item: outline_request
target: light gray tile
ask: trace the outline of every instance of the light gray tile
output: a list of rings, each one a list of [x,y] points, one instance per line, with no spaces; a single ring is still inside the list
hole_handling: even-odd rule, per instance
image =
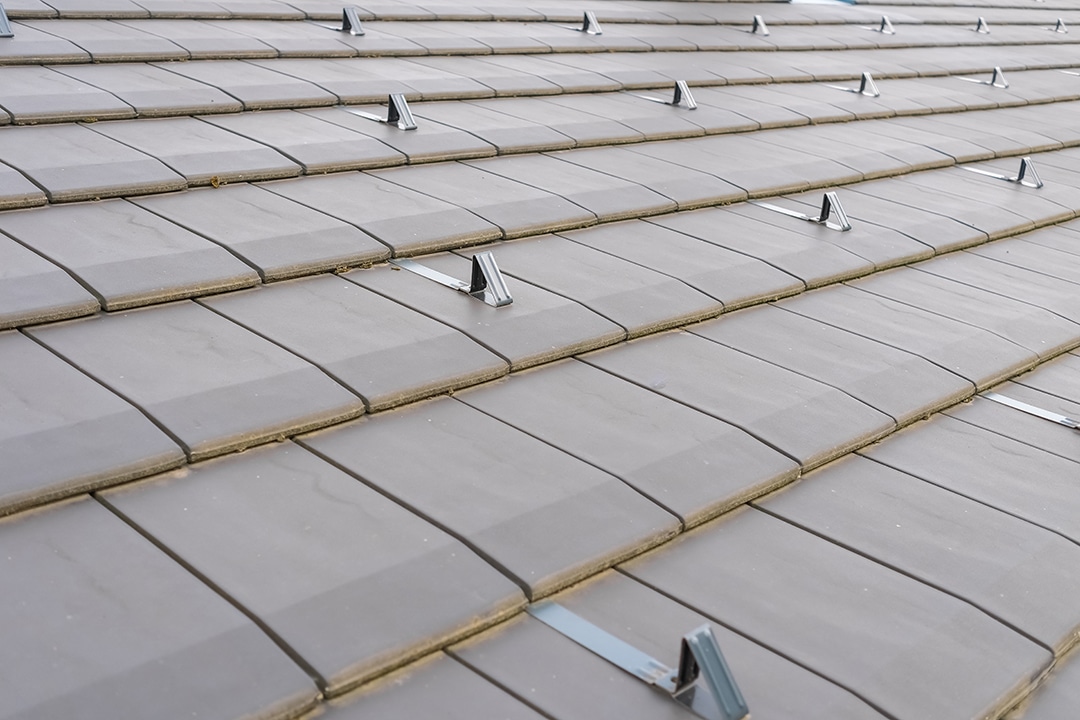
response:
[[[167,40],[109,20],[95,19],[61,19],[57,20],[36,20],[24,21],[26,25],[69,41],[90,53],[92,60],[96,62],[110,61],[119,62],[186,60],[189,56],[183,48]],[[138,14],[146,14],[141,8]]]
[[[247,110],[331,105],[337,102],[336,96],[312,83],[287,74],[239,60],[209,61],[161,64],[162,68],[217,88],[241,101]]]
[[[135,109],[141,117],[169,115],[239,112],[243,104],[220,90],[148,64],[101,65],[95,64],[56,68],[59,72],[112,94]],[[97,114],[98,119],[110,117]]]
[[[0,328],[10,328],[25,324],[53,321],[93,313],[100,309],[99,301],[66,272],[34,252],[7,238],[0,239]]]
[[[26,123],[80,120],[89,118],[102,119],[130,118],[135,116],[135,109],[113,94],[49,68],[40,67],[7,67],[0,69],[0,81],[5,89],[0,105],[10,113],[15,123]]]

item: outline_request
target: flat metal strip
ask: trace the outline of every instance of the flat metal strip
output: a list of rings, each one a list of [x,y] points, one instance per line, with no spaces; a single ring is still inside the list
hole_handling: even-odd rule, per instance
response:
[[[1023,402],[994,392],[984,392],[980,396],[993,401],[1013,408],[1034,416],[1051,421],[1069,428],[1080,430],[1080,421]]]
[[[563,635],[629,673],[651,684],[656,684],[673,674],[672,669],[645,653],[552,601],[543,601],[531,605],[526,609],[529,614]]]
[[[389,263],[400,268],[417,274],[427,278],[445,286],[459,291],[468,292],[470,287],[469,283],[464,282],[409,259],[391,259]]]

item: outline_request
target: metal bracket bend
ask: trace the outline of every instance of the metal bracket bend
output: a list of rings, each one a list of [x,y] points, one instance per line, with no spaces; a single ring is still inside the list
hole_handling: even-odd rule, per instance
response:
[[[752,201],[752,204],[795,218],[825,226],[836,231],[845,232],[850,231],[852,227],[835,191],[829,191],[824,194],[820,214],[815,217],[779,206],[764,202]],[[835,217],[835,221],[830,219]]]
[[[445,286],[473,297],[493,307],[502,307],[513,303],[513,299],[508,289],[504,278],[496,263],[492,252],[486,251],[473,255],[470,282],[464,282],[409,259],[393,259],[389,261],[391,265],[420,275]]]

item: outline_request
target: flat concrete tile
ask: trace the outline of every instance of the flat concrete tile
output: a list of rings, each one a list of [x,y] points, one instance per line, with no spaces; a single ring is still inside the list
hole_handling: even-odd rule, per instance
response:
[[[770,720],[798,717],[808,720],[879,720],[882,716],[851,693],[754,642],[717,623],[709,623],[708,618],[619,572],[606,572],[589,582],[556,596],[553,600],[584,619],[672,668],[678,668],[682,636],[705,624],[709,624],[733,675],[755,719]]]
[[[92,130],[90,126],[73,125],[7,128],[0,137],[0,158],[24,174],[45,190],[51,202],[66,202],[124,195],[152,193],[183,189],[187,186],[185,179],[158,160]]]
[[[196,63],[170,63],[159,65],[164,69],[207,84],[217,88],[239,100],[247,110],[252,110],[331,105],[337,102],[336,95],[310,82],[288,74],[240,60],[229,60],[215,61],[209,60]]]
[[[1027,241],[1037,239],[1038,232],[1032,235],[1008,239],[972,250],[972,254],[990,258],[995,260],[1046,275],[1067,282],[1080,283],[1080,258],[1076,253],[1066,252]]]
[[[726,311],[800,292],[806,287],[800,280],[760,260],[689,236],[661,226],[639,221],[628,221],[563,233],[566,238],[676,278],[722,302]]]
[[[380,410],[499,377],[508,371],[508,364],[458,331],[341,278],[324,276],[291,283],[279,283],[251,292],[222,295],[205,300],[207,306],[315,363],[363,397],[369,410]]]
[[[828,284],[870,273],[874,267],[871,262],[837,246],[809,239],[790,228],[778,226],[734,212],[729,208],[715,208],[657,218],[648,221],[663,227],[763,261],[799,279],[809,288]]]
[[[55,0],[51,6],[55,10],[54,14],[63,17],[99,17],[112,18],[135,17],[148,17],[148,11],[131,0],[99,0],[91,7],[87,7],[86,3],[76,0]]]
[[[575,301],[623,327],[629,337],[637,337],[714,316],[723,310],[722,303],[667,275],[557,236],[546,236],[459,252],[467,257],[489,249],[497,254],[499,267],[504,273]]]
[[[496,717],[508,720],[541,720],[542,716],[498,686],[455,660],[439,652],[389,675],[354,695],[326,704],[327,720],[394,720],[404,717],[440,717],[446,720],[472,720],[477,717]]]
[[[216,26],[202,20],[184,19],[172,19],[166,20],[156,19],[152,22],[142,22],[134,27],[145,33],[165,39],[186,51],[191,59],[207,60],[229,58],[254,58],[277,57],[278,51],[257,38],[229,30],[227,26]],[[285,7],[284,3],[277,3],[278,7]]]
[[[119,23],[100,19],[57,19],[53,20],[28,20],[22,24],[67,40],[88,52],[94,62],[146,62],[189,59],[188,53],[181,47],[165,39]]]
[[[329,693],[336,694],[376,674],[513,613],[525,602],[520,589],[461,543],[335,467],[289,443],[195,466],[185,473],[167,475],[104,494],[104,501],[266,624],[319,673]]]
[[[605,147],[577,150],[571,153],[561,153],[553,156],[562,161],[607,174],[638,185],[673,200],[680,210],[735,202],[747,199],[745,191],[715,176],[635,152],[628,148]]]
[[[949,416],[940,415],[897,434],[887,442],[861,452],[869,458],[1063,535],[1075,542],[1080,536],[1079,508],[1080,498],[1075,481],[1078,465],[1073,461]],[[1039,482],[1030,482],[1036,476]]]
[[[1033,227],[1069,220],[1076,216],[1075,208],[1080,207],[1080,189],[1053,185],[1045,193],[1013,183],[1006,182],[957,168],[934,173],[918,173],[906,177],[904,181],[927,188],[936,193],[957,197],[961,201],[976,201],[989,206],[1007,207],[1010,211],[1031,221]],[[999,161],[993,164],[979,164],[972,167],[997,171],[1005,164]],[[1019,161],[1010,161],[1012,176],[1018,172]]]
[[[93,499],[85,499],[0,523],[0,550],[5,558],[5,581],[0,589],[0,653],[6,669],[0,687],[8,717],[74,717],[85,713],[114,717],[191,716],[272,718],[299,714],[314,706],[320,694],[311,679],[246,616]]]
[[[751,203],[732,206],[731,212],[756,220],[805,237],[813,242],[835,245],[874,264],[874,269],[879,270],[928,258],[934,254],[933,248],[909,237],[891,228],[873,224],[852,223],[849,231],[841,231],[813,222],[809,222]],[[769,199],[768,204],[781,207],[813,217],[819,217],[824,195],[819,191],[796,196],[797,204],[787,199]],[[859,197],[841,190],[836,193],[845,211],[849,205],[857,204]]]
[[[1052,654],[968,604],[755,509],[747,509],[690,533],[662,550],[622,567],[633,577],[848,688],[893,717],[914,718],[935,716],[978,717],[1007,709],[1050,662]]]
[[[1051,363],[1040,366],[1035,372],[1016,378],[1016,381],[1034,389],[1057,396],[1072,402],[1080,402],[1080,382],[1076,374],[1080,366],[1080,360],[1076,351],[1065,355]]]
[[[100,203],[55,206],[0,215],[0,230],[64,267],[95,293],[106,310],[116,310],[253,285],[259,281],[258,273],[221,247],[123,200],[114,200]]]
[[[408,59],[411,62],[426,67],[464,75],[471,78],[489,88],[498,96],[555,94],[562,92],[562,87],[538,75],[498,64],[499,58],[491,58],[492,62],[487,62],[480,58],[456,57],[451,58],[439,57],[417,57]]]
[[[799,466],[786,457],[730,425],[578,361],[570,360],[532,372],[516,375],[509,380],[457,395],[458,399],[614,475],[681,518],[686,526],[695,525],[795,478]]]
[[[498,158],[491,162],[472,164],[452,163],[401,168],[370,172],[372,176],[424,194],[462,208],[499,227],[506,238],[516,237],[579,227],[596,223],[596,217],[593,212],[555,194],[499,175],[496,171],[502,168],[502,163],[514,158]]]
[[[11,38],[5,38],[5,42],[0,45],[0,59],[6,64],[23,63],[85,62],[90,60],[90,54],[70,41],[20,22],[11,22],[16,35]],[[13,3],[9,1],[5,4],[8,9],[9,18],[15,16]]]
[[[497,98],[485,102],[485,106],[500,113],[516,118],[528,120],[550,128],[573,139],[576,145],[580,147],[644,141],[645,137],[642,133],[620,122],[571,107],[565,104],[552,102],[541,98]]]
[[[693,333],[833,386],[889,415],[899,424],[906,424],[957,402],[971,395],[975,389],[972,383],[919,357],[852,333],[767,304],[688,329]]]
[[[706,87],[693,89],[694,96],[699,105],[713,109],[728,109],[758,125],[761,129],[809,125],[809,120],[806,116],[779,106],[757,99],[752,88],[740,87],[725,88]]]
[[[74,321],[28,330],[34,337],[142,409],[181,441],[193,461],[243,448],[352,417],[363,412],[362,401],[307,362],[194,303],[182,302],[82,321]]]
[[[360,228],[392,249],[395,256],[419,254],[485,242],[501,237],[502,232],[497,226],[464,209],[401,185],[365,173],[346,173],[335,175],[269,183],[261,187]]]
[[[962,252],[939,258],[933,262],[920,265],[918,269],[968,285],[988,289],[995,293],[1047,309],[1069,320],[1080,318],[1080,298],[1077,294],[1076,283],[1064,280],[1020,266],[968,252]]]
[[[302,173],[301,167],[273,149],[195,118],[169,118],[165,119],[113,122],[93,125],[95,131],[155,158],[186,178],[189,185],[201,185],[291,177]]]
[[[388,92],[403,92],[412,100],[462,99],[493,96],[493,91],[471,78],[419,65],[400,58],[378,57],[379,58],[252,61],[257,64],[296,76],[317,84],[336,95],[342,103],[351,104],[384,101]],[[361,45],[364,39],[356,41]]]
[[[918,355],[970,381],[981,390],[1038,363],[1037,354],[991,332],[903,303],[849,287],[834,287],[786,300],[782,304],[785,309]]]
[[[937,127],[931,127],[926,118],[896,118],[875,123],[875,130],[882,135],[914,144],[920,144],[953,158],[957,162],[969,162],[994,158],[994,152],[963,137],[958,133],[946,134],[939,132]]]
[[[677,518],[641,496],[618,479],[455,400],[443,399],[363,420],[344,428],[304,437],[302,443],[460,538],[515,580],[532,600],[547,595],[669,538],[680,527]]]
[[[1077,653],[1072,653],[1055,667],[1054,671],[1043,681],[1029,699],[1020,706],[1020,717],[1026,720],[1053,720],[1057,718],[1067,718],[1080,703],[1080,683],[1076,681],[1080,667],[1077,657]]]
[[[626,337],[624,328],[571,300],[526,282],[509,279],[507,285],[514,300],[512,304],[497,308],[409,271],[381,267],[355,271],[346,276],[352,281],[459,330],[508,361],[513,371],[616,343]],[[450,277],[469,278],[471,271],[471,261],[454,255],[422,257],[418,262]]]
[[[413,111],[415,117],[426,119],[470,133],[497,148],[500,154],[519,152],[534,152],[572,148],[576,144],[572,138],[552,128],[531,119],[525,119],[504,114],[492,108],[490,100],[478,101],[447,101],[418,104]]]
[[[46,203],[47,199],[45,194],[39,187],[32,183],[20,172],[6,165],[0,164],[0,210],[38,206]]]
[[[1071,645],[1080,630],[1080,619],[1071,600],[1080,588],[1080,548],[1061,536],[888,467],[854,455],[811,474],[791,488],[760,503],[760,508],[814,533],[971,602],[985,612],[1060,653]]]
[[[795,459],[805,468],[815,466],[846,453],[891,431],[895,424],[892,418],[832,387],[695,335],[677,333],[641,340],[582,358],[590,364],[737,426]]]
[[[384,260],[390,255],[387,247],[353,226],[258,186],[243,184],[139,199],[135,203],[146,209],[223,246],[256,267],[264,280],[276,280]]]
[[[428,120],[418,120],[416,130],[403,131],[394,126],[375,121],[369,117],[357,115],[356,111],[380,118],[388,116],[386,104],[371,106],[310,110],[305,113],[322,120],[375,139],[405,156],[410,163],[431,162],[493,156],[497,151],[496,147],[481,137],[448,125]],[[388,100],[384,96],[379,99],[384,103]],[[418,111],[424,106],[417,104]]]
[[[47,322],[93,313],[100,309],[99,301],[62,268],[55,265],[29,249],[5,237],[0,240],[0,330],[27,324]]]
[[[0,333],[0,395],[5,411],[0,418],[0,463],[5,468],[0,481],[0,516],[98,487],[157,472],[180,464],[185,458],[180,448],[136,409],[25,336],[15,332]]]
[[[947,410],[949,416],[1059,455],[1080,463],[1080,447],[1076,442],[1076,430],[982,397],[977,395],[973,402]],[[1080,415],[1080,404],[1021,384],[1026,376],[1019,376],[1016,381],[1001,384],[995,388],[994,392],[1037,408],[1073,418]],[[1031,373],[1037,377],[1039,368]],[[1067,355],[1057,362],[1065,361]]]
[[[1080,344],[1080,325],[1036,306],[1001,296],[989,291],[963,284],[938,276],[906,269],[898,269],[892,272],[879,274],[851,283],[861,290],[885,297],[982,328],[1011,341],[1035,353],[1044,360]]]
[[[641,134],[645,139],[654,140],[699,136],[705,133],[707,128],[714,132],[741,123],[737,129],[748,130],[758,129],[756,123],[751,123],[734,114],[709,108],[697,108],[692,112],[682,107],[673,107],[644,99],[651,98],[666,101],[671,101],[672,92],[669,88],[630,93],[609,93],[593,95],[565,95],[544,99],[548,105],[555,105],[602,118],[608,118]]]
[[[621,90],[623,86],[621,82],[609,78],[599,73],[585,68],[568,65],[556,58],[546,58],[538,56],[508,56],[500,55],[491,58],[483,57],[475,58],[476,62],[488,64],[496,67],[500,71],[510,70],[533,75],[557,86],[564,92],[600,92]]]
[[[135,116],[134,108],[112,93],[44,66],[31,67],[7,67],[0,69],[0,82],[4,85],[5,91],[0,106],[9,113],[15,123],[26,123],[68,121],[91,118],[98,119],[130,118]]]
[[[217,89],[153,65],[143,64],[103,65],[94,64],[56,68],[62,73],[86,84],[101,88],[135,109],[141,117],[172,115],[240,112],[243,106],[238,100]],[[95,115],[101,120],[111,116]]]
[[[452,656],[520,697],[525,697],[546,716],[569,720],[614,720],[624,718],[631,720],[688,720],[697,716],[661,692],[530,616],[524,616],[450,649]]]
[[[311,23],[250,20],[231,18],[227,20],[208,20],[205,24],[239,34],[255,38],[276,50],[281,57],[349,57],[357,55],[355,50],[341,40],[342,33],[332,32]],[[141,25],[142,23],[129,22],[128,25]]]

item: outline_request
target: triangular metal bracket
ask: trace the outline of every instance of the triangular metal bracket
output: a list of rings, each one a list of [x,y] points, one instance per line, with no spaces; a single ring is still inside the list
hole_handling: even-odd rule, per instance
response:
[[[763,36],[769,36],[770,32],[762,16],[760,15],[753,15],[753,23],[749,32],[752,34],[757,34],[759,33]]]
[[[417,125],[403,93],[389,94],[387,116],[383,118],[377,115],[359,110],[349,109],[347,111],[358,116],[386,124],[394,125],[401,130],[417,130]]]
[[[1055,27],[1051,29],[1057,33],[1067,34],[1069,32],[1062,18],[1058,18]]]
[[[863,26],[863,29],[881,33],[885,35],[895,35],[896,33],[894,28],[891,22],[887,16],[883,15],[880,22],[879,26],[875,27],[869,26]]]
[[[684,107],[689,110],[693,110],[697,108],[697,104],[690,90],[686,81],[676,81],[672,98],[673,99],[667,100],[657,97],[633,93],[636,97],[667,105]]]
[[[984,18],[979,16],[976,27],[974,29],[975,32],[981,34],[990,34],[990,30],[988,24]]]
[[[824,194],[820,214],[815,217],[773,204],[755,201],[751,201],[754,205],[792,217],[806,221],[826,226],[830,229],[842,232],[850,231],[852,227],[835,191],[829,191]]]
[[[748,706],[731,672],[709,625],[703,625],[682,638],[679,667],[675,675],[675,688],[673,698],[702,717],[718,720],[742,720],[749,716]]]
[[[1017,176],[1009,176],[977,168],[960,165],[963,169],[997,179],[1036,189],[1042,188],[1044,184],[1039,175],[1030,157],[1022,157],[1019,170]]]
[[[562,27],[592,35],[598,36],[603,34],[602,28],[596,16],[594,11],[585,10],[583,14],[583,19],[580,27],[575,26],[559,25]]]
[[[417,274],[450,288],[469,295],[493,307],[501,307],[512,304],[513,299],[508,289],[504,278],[496,263],[492,252],[486,251],[473,255],[470,282],[461,281],[409,259],[393,259],[389,261],[391,265]]]
[[[996,88],[1005,89],[1009,88],[1009,83],[1005,76],[1001,67],[996,65],[990,80],[985,80],[961,76],[956,76],[957,79],[978,84],[988,85]]]
[[[0,4],[0,38],[14,38],[14,33],[11,27],[5,10],[2,4]]]
[[[880,97],[881,94],[869,72],[862,72],[860,86],[855,88],[833,85],[828,85],[827,87],[874,98]]]
[[[346,32],[353,36],[363,36],[365,33],[358,15],[359,8],[356,6],[344,6],[342,13],[342,25],[340,29],[341,32]]]

